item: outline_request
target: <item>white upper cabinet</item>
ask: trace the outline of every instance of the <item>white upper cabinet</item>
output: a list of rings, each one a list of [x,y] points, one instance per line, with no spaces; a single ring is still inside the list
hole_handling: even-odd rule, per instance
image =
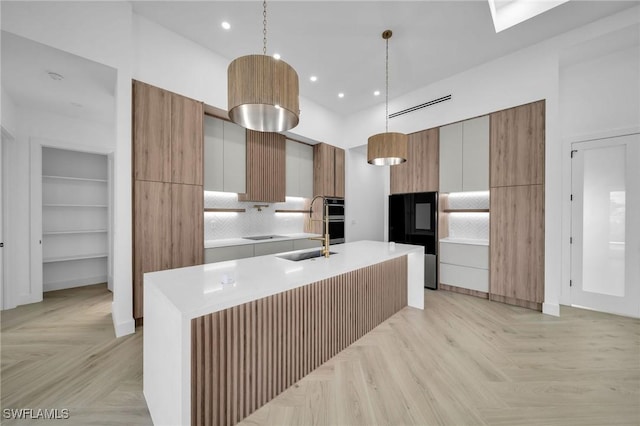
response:
[[[462,190],[462,179],[463,175],[462,171],[463,139],[463,124],[460,122],[445,126],[440,127],[439,144],[439,191],[447,193],[452,192],[458,192]]]
[[[310,198],[313,196],[313,147],[305,144],[296,142],[291,140],[286,140],[286,196],[292,196]]]
[[[440,192],[480,191],[489,189],[489,116],[483,116],[477,118],[441,127],[440,132],[440,154],[439,158],[440,164],[440,188]]]
[[[489,160],[490,117],[487,115],[462,122],[463,124],[463,144],[462,167],[463,174],[462,185],[463,191],[480,191],[489,190]]]
[[[246,193],[246,133],[245,129],[233,123],[205,115],[204,124],[204,142],[205,146],[204,153],[205,158],[204,189],[210,191],[218,191],[240,193]]]

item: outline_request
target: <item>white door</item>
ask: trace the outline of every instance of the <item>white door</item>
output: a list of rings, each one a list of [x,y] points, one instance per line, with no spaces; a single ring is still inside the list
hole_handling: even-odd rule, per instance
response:
[[[640,317],[640,134],[631,135],[572,144],[572,190],[571,305],[627,316]]]

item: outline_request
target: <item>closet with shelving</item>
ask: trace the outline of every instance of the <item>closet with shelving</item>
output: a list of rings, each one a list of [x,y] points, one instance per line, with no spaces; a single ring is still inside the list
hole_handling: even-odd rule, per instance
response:
[[[43,291],[49,291],[94,284],[107,281],[109,228],[108,189],[108,160],[106,155],[87,153],[47,147],[43,147],[42,156],[42,199]]]

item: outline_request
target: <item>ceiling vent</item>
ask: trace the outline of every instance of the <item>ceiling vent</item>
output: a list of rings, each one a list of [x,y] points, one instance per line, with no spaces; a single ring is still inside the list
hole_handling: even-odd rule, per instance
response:
[[[393,118],[415,111],[423,108],[432,106],[439,103],[451,100],[453,95],[448,95],[435,99],[403,110],[390,114],[389,113],[389,118]]]

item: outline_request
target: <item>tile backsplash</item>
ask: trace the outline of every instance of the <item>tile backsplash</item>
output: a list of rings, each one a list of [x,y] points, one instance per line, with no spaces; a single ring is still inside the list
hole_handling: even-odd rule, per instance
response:
[[[489,240],[489,213],[449,213],[449,238],[460,239]]]
[[[286,197],[286,202],[275,203],[255,202],[240,202],[236,193],[228,193],[205,191],[204,196],[204,208],[244,208],[247,212],[204,212],[204,240],[235,238],[249,236],[275,234],[291,234],[304,232],[306,213],[275,213],[276,209],[303,210],[308,199],[296,197]],[[268,205],[268,207],[262,207],[260,212],[254,205]]]
[[[449,213],[449,225],[448,234],[449,238],[460,239],[489,240],[489,233],[490,217],[489,213],[476,212],[470,213],[469,212],[459,213]],[[480,192],[470,192],[452,193],[448,194],[448,209],[490,209],[489,191],[482,191]]]

